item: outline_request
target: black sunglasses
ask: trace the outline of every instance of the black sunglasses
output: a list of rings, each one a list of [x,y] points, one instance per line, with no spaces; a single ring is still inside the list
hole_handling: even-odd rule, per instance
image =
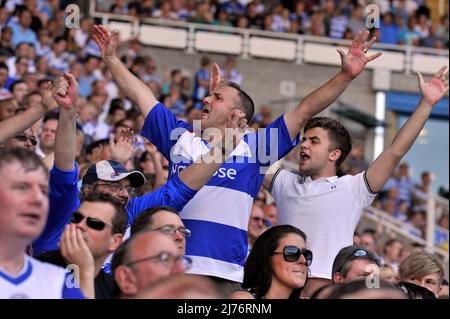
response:
[[[86,225],[90,228],[99,231],[103,230],[106,227],[104,226],[108,226],[112,227],[113,226],[109,225],[102,221],[96,218],[90,217],[86,217],[81,213],[77,211],[73,213],[72,214],[70,218],[70,222],[74,224],[79,224],[85,217],[86,219]]]
[[[37,139],[33,136],[27,136],[22,134],[14,137],[14,139],[15,139],[21,142],[26,142],[28,139],[32,145],[35,146],[37,145]]]
[[[313,255],[312,251],[305,249],[301,249],[295,246],[285,246],[283,250],[283,252],[273,252],[272,255],[275,254],[282,254],[284,258],[285,261],[290,262],[297,262],[301,255],[303,255],[306,261],[306,265],[308,266],[312,265]]]

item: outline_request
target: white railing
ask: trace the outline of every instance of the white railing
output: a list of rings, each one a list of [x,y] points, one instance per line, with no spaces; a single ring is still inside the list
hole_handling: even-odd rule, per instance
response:
[[[112,29],[118,29],[121,33],[121,39],[125,41],[133,37],[137,37],[141,43],[146,45],[184,50],[189,53],[207,52],[236,55],[245,58],[262,58],[283,60],[298,64],[309,63],[332,65],[340,65],[340,59],[335,48],[349,46],[350,40],[338,40],[322,37],[272,32],[259,30],[217,26],[176,21],[164,21],[157,19],[136,17],[95,11],[95,0],[90,1],[90,16],[102,19],[102,23]],[[383,51],[383,56],[371,62],[367,67],[375,69],[381,69],[408,74],[418,71],[429,75],[444,64],[448,65],[448,51],[428,48],[397,45],[380,44],[376,43],[373,48],[372,52]]]
[[[414,234],[414,229],[405,228],[405,224],[397,220],[385,212],[369,205],[363,212],[363,216],[377,223],[382,222],[385,229],[396,234],[396,235],[407,239],[408,241],[418,243],[426,247],[426,250],[434,254],[447,264],[449,256],[449,252],[435,246],[433,241],[430,245],[430,242],[421,238]],[[434,236],[435,234],[436,227],[433,227],[433,233],[430,235]],[[439,230],[446,231],[441,229]]]

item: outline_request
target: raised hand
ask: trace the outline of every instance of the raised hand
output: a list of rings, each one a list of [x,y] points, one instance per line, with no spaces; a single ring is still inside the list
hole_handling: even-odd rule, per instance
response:
[[[221,78],[220,68],[219,67],[217,63],[214,63],[213,65],[213,69],[210,75],[209,88],[210,95],[217,87],[218,87],[222,79]]]
[[[68,73],[64,73],[64,76],[57,78],[52,92],[53,97],[56,101],[58,105],[68,110],[72,109],[75,107],[78,96],[78,85],[75,79],[74,75]]]
[[[421,73],[417,73],[419,84],[420,89],[424,100],[429,103],[433,106],[434,105],[441,100],[444,95],[449,89],[449,72],[445,70],[448,68],[444,65],[433,77],[429,82],[425,82]]]
[[[236,109],[231,112],[225,131],[224,142],[223,144],[224,146],[225,155],[229,155],[235,148],[239,143],[245,134],[248,128],[247,121],[245,117],[245,113],[238,109]]]
[[[340,55],[341,59],[342,67],[342,71],[346,74],[352,79],[356,78],[364,69],[367,63],[379,57],[383,53],[379,52],[369,56],[366,56],[366,54],[376,40],[375,36],[366,44],[367,39],[370,31],[363,32],[359,31],[350,47],[346,55],[342,49],[337,49]]]
[[[117,57],[117,50],[119,39],[119,33],[116,29],[111,33],[107,28],[102,25],[94,25],[93,32],[93,38],[99,48],[102,58],[106,61],[111,58]]]
[[[128,128],[120,130],[118,136],[111,136],[109,142],[111,150],[111,155],[112,159],[121,163],[125,165],[128,161],[133,155],[135,151],[133,143],[134,141],[134,133],[131,129]],[[116,137],[116,141],[114,140]]]
[[[49,80],[48,86],[45,86],[42,91],[42,101],[41,103],[45,110],[45,112],[50,112],[58,108],[58,105],[52,93],[52,85],[50,81]]]

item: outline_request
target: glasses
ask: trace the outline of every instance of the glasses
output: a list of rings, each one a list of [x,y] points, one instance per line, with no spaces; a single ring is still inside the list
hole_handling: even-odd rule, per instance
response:
[[[366,250],[358,248],[358,249],[355,250],[345,258],[341,265],[337,271],[337,272],[341,272],[344,266],[351,257],[365,257],[370,258],[368,253]]]
[[[83,216],[83,214],[77,211],[72,214],[70,218],[70,222],[74,224],[79,224],[82,220],[86,218],[86,225],[90,228],[99,231],[103,230],[106,226],[112,227],[112,226],[96,218]]]
[[[127,194],[134,195],[135,193],[135,188],[130,185],[126,186],[122,185],[119,183],[97,183],[96,186],[107,186],[111,191],[115,193],[119,193],[124,189],[129,193]]]
[[[309,266],[311,265],[313,259],[313,255],[312,251],[305,249],[301,249],[295,246],[285,246],[283,250],[283,252],[273,252],[272,255],[277,254],[282,254],[284,258],[285,261],[290,262],[297,262],[301,255],[303,255],[306,261],[306,265]]]
[[[26,142],[28,140],[33,146],[37,145],[37,139],[33,136],[28,136],[23,134],[13,137],[17,140],[21,142]]]
[[[146,261],[150,261],[158,263],[164,266],[164,267],[171,268],[177,263],[182,263],[184,269],[189,269],[192,265],[192,259],[188,257],[180,255],[179,256],[175,256],[170,253],[166,252],[162,252],[157,255],[140,259],[127,263],[126,266],[130,266]]]
[[[168,235],[173,235],[177,232],[179,232],[182,236],[186,238],[191,236],[191,231],[188,229],[184,227],[178,227],[178,228],[172,225],[165,225],[155,229],[156,230]]]

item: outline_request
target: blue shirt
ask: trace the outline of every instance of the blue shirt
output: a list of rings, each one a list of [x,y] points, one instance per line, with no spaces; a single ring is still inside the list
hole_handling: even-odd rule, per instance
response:
[[[14,49],[19,43],[24,42],[29,43],[34,46],[37,41],[36,33],[29,28],[27,28],[24,32],[19,24],[13,24],[11,25],[12,31],[12,45]]]
[[[288,153],[298,142],[298,136],[292,142],[284,120],[281,116],[264,130],[246,135],[230,156],[229,160],[222,165],[208,182],[181,211],[180,215],[186,227],[192,231],[191,237],[187,238],[186,253],[193,261],[193,266],[189,269],[189,273],[214,276],[238,282],[243,280],[243,267],[248,250],[247,235],[247,230],[252,204],[261,186],[264,176],[263,168],[268,167],[274,162]],[[148,138],[169,161],[169,179],[174,178],[202,154],[209,152],[210,147],[206,141],[194,135],[190,125],[177,119],[163,104],[159,103],[149,112],[142,130],[142,135]]]
[[[58,169],[55,164],[50,173],[49,188],[49,213],[46,226],[42,234],[33,244],[33,254],[37,255],[44,252],[58,249],[57,245],[64,229],[65,225],[69,223],[71,214],[78,209],[80,204],[78,186],[77,188],[78,174],[78,167],[76,163],[73,171],[63,171]],[[143,211],[154,206],[170,206],[180,211],[189,200],[195,195],[196,191],[191,189],[178,178],[172,180],[154,192],[138,197],[130,198],[126,208],[128,216],[128,225]]]

